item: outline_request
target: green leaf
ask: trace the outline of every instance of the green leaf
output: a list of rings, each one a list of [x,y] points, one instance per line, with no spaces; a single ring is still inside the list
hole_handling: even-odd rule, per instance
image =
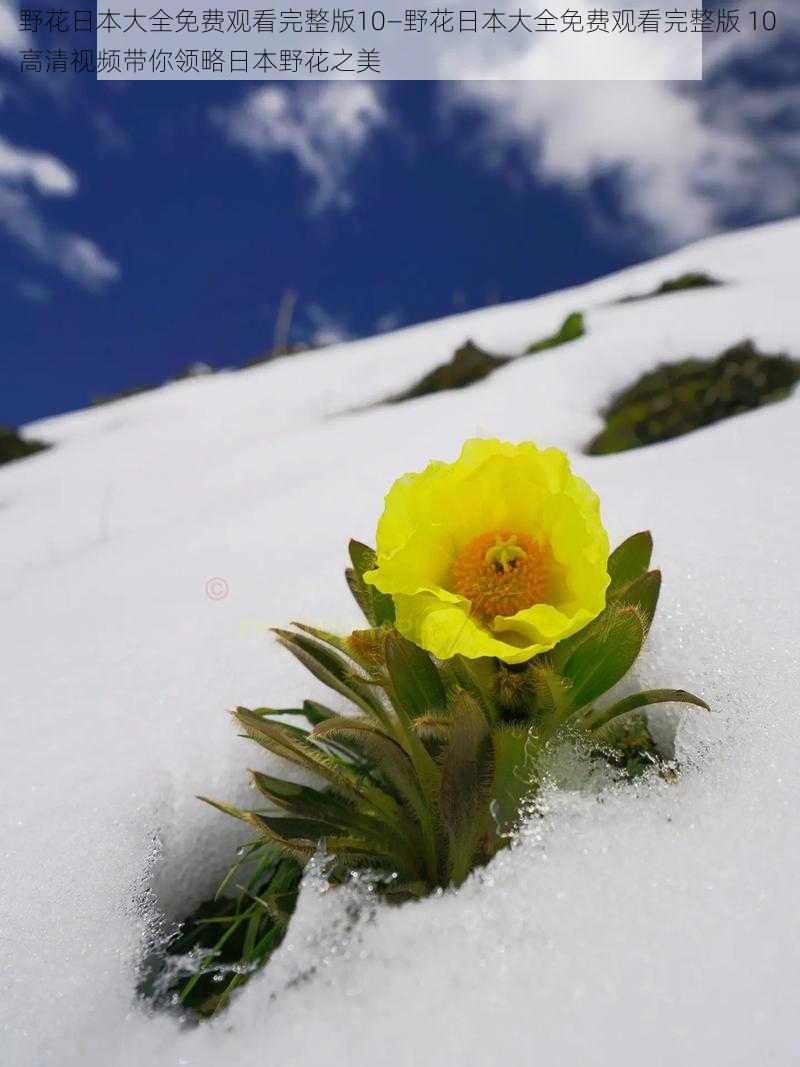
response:
[[[351,814],[352,810],[343,800],[331,792],[324,792],[299,784],[274,777],[255,770],[251,770],[252,780],[259,792],[274,805],[294,815],[323,821],[336,825]]]
[[[564,720],[573,709],[573,705],[570,682],[550,665],[546,662],[529,668],[536,698],[536,710],[543,724],[553,728]]]
[[[661,703],[682,703],[696,706],[710,711],[709,705],[702,699],[684,690],[674,689],[656,689],[641,692],[625,697],[608,708],[592,711],[584,718],[584,727],[591,732],[596,732],[612,721],[623,715],[646,706]]]
[[[316,701],[310,700],[304,700],[303,705],[303,713],[310,724],[314,726],[336,715],[336,712],[324,705]]]
[[[316,819],[291,816],[271,816],[260,813],[249,813],[258,817],[259,825],[266,825],[285,839],[301,840],[312,842],[317,842],[328,834],[331,828],[329,823]]]
[[[608,620],[614,605],[608,604],[603,612],[575,634],[559,642],[547,656],[550,665],[559,673],[563,674],[565,665],[572,655],[586,640],[604,631],[608,624]]]
[[[324,837],[327,828],[322,824],[308,820],[271,818],[256,812],[247,812],[247,821],[284,855],[291,857],[302,863],[306,863],[316,853],[320,840]]]
[[[205,796],[199,796],[198,799],[226,814],[234,817],[251,825],[261,834],[267,837],[270,842],[278,847],[278,851],[285,855],[291,856],[301,862],[306,862],[316,850],[316,839],[307,839],[303,841],[290,840],[284,835],[276,831],[272,825],[273,822],[285,822],[288,829],[298,828],[302,820],[271,820],[267,817],[255,812],[242,810]]]
[[[492,812],[495,822],[495,832],[501,836],[509,834],[519,823],[525,801],[535,793],[537,785],[534,761],[538,743],[533,726],[528,724],[504,725],[495,728],[492,734],[495,770],[494,801]]]
[[[376,627],[386,624],[393,624],[395,617],[394,603],[391,597],[382,593],[373,586],[366,583],[363,576],[367,572],[377,568],[377,559],[375,551],[369,547],[355,540],[349,542],[349,553],[353,566],[346,570],[345,574],[348,585],[355,599],[371,626]]]
[[[419,806],[421,796],[413,764],[407,753],[395,739],[389,736],[368,719],[337,716],[316,727],[312,736],[322,741],[333,738],[366,754],[375,768],[413,810]]]
[[[432,804],[433,793],[438,790],[438,770],[433,759],[413,729],[414,716],[442,707],[435,702],[440,698],[444,701],[444,689],[435,667],[427,657],[427,667],[420,656],[426,657],[425,653],[393,631],[388,635],[385,650],[387,666],[391,683],[389,694],[395,714],[396,728],[392,732],[411,759],[424,794]]]
[[[417,854],[413,847],[413,836],[406,827],[402,832],[395,830],[391,823],[345,803],[331,792],[323,792],[252,771],[253,780],[260,792],[272,803],[296,817],[311,820],[326,827],[325,834],[326,839],[356,834],[371,843],[377,853],[383,855],[395,853],[405,870],[412,869],[417,877],[421,873],[415,864]],[[276,827],[280,832],[285,823]]]
[[[497,721],[498,713],[496,703],[493,695],[496,685],[497,662],[489,656],[471,660],[460,655],[456,655],[441,664],[441,677],[452,698],[457,696],[464,690],[474,698],[482,709],[490,725]]]
[[[248,822],[247,812],[236,807],[203,795],[198,795],[196,798],[225,814],[242,821]]]
[[[396,701],[403,706],[408,716],[412,719],[431,712],[443,710],[446,703],[446,695],[440,674],[430,657],[425,651],[394,632],[388,636],[385,646],[386,662]]]
[[[389,736],[367,719],[338,716],[316,727],[313,735],[322,742],[333,739],[349,748],[364,754],[374,781],[376,775],[390,792],[398,797],[401,805],[392,825],[410,839],[417,840],[417,829],[430,821],[430,813],[415,766],[409,754],[394,738]],[[387,795],[387,800],[394,804],[394,799]]]
[[[422,739],[434,742],[444,741],[448,738],[453,722],[452,714],[448,711],[435,714],[427,714],[416,717],[413,721],[414,732]]]
[[[368,680],[358,676],[342,657],[312,638],[280,629],[275,629],[279,642],[286,648],[316,677],[324,684],[353,702],[369,714],[376,716],[380,722],[386,722],[386,712]]]
[[[282,708],[260,707],[253,709],[242,708],[240,707],[236,709],[248,711],[252,714],[265,718],[269,717],[274,718],[289,716],[304,718],[312,727],[316,722],[308,715],[305,705],[311,702],[305,701],[303,708]],[[307,732],[296,727],[290,727],[300,735],[305,736]]]
[[[662,576],[660,570],[653,570],[646,573],[631,582],[620,592],[615,596],[614,603],[624,605],[634,606],[638,609],[644,623],[646,633],[650,629],[657,606],[660,592]]]
[[[315,639],[321,643],[328,645],[340,652],[349,655],[346,639],[340,636],[298,621],[292,621],[291,625],[302,631]]]
[[[343,797],[357,800],[372,799],[367,787],[350,769],[345,763],[328,753],[322,751],[309,741],[307,736],[281,723],[273,722],[243,708],[238,708],[234,714],[237,720],[243,727],[247,735],[272,753],[300,767],[317,775],[327,782],[331,788]]]
[[[400,873],[404,878],[415,877],[392,849],[380,851],[373,842],[353,835],[327,837],[324,842],[326,849],[336,856],[340,868],[344,868],[343,874],[353,867],[365,867],[390,873]]]
[[[494,755],[490,730],[484,713],[473,696],[464,692],[458,697],[453,717],[453,727],[443,755],[439,801],[440,813],[448,838],[448,880],[459,886],[467,876],[474,864],[482,842],[488,830],[489,804],[494,778]]]
[[[363,574],[377,567],[377,556],[374,549],[354,539],[351,539],[348,546],[349,555],[353,566],[359,575],[363,577]]]
[[[358,643],[352,639],[357,635],[363,639],[365,635],[372,639],[371,643],[380,648],[377,638],[381,639],[386,632],[384,628],[377,628],[356,631],[348,637],[343,637],[301,622],[293,621],[292,625],[306,634],[323,644],[327,645],[341,653],[373,678],[377,664],[375,655],[364,655],[359,650]]]
[[[652,554],[653,544],[652,535],[648,530],[633,535],[620,544],[611,554],[608,561],[608,571],[610,579],[607,595],[609,599],[618,593],[624,586],[638,578],[648,570]]]
[[[591,702],[615,685],[635,663],[645,639],[645,626],[637,608],[625,605],[611,609],[603,626],[589,635],[571,655],[564,666],[563,675],[572,682],[571,699],[572,707],[576,710]]]
[[[570,657],[584,642],[602,632],[608,626],[609,620],[616,607],[625,605],[638,607],[647,633],[653,620],[659,598],[661,583],[661,571],[656,570],[645,572],[607,596],[607,606],[601,614],[584,628],[558,644],[548,657],[557,671],[563,672],[566,663]],[[643,553],[640,557],[640,563],[644,558]],[[639,538],[648,535],[634,535]]]
[[[435,668],[429,658],[427,667],[423,665],[416,652],[426,655],[399,635],[395,630],[388,634],[385,647],[386,662],[392,684],[389,692],[395,715],[395,728],[391,730],[413,764],[423,799],[417,813],[423,834],[427,875],[435,885],[439,870],[435,814],[440,782],[440,769],[413,728],[414,714],[424,714],[427,709],[434,707],[430,702],[438,693],[444,700],[444,689]],[[418,677],[415,673],[416,669],[422,672]],[[435,681],[431,673],[431,669],[435,674]]]

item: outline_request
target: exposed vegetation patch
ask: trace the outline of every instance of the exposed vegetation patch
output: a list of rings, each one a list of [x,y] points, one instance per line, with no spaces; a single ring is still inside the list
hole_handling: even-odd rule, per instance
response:
[[[243,365],[242,369],[246,369],[262,365],[280,357],[287,356],[291,356],[316,350],[319,346],[315,345],[310,342],[288,342],[279,347],[270,349],[260,355],[247,360]]]
[[[127,387],[121,390],[106,394],[99,394],[91,398],[90,406],[99,406],[119,400],[130,398],[160,388],[159,384],[150,383]],[[163,384],[167,384],[210,375],[217,373],[221,369],[202,361],[194,361],[181,368],[173,377],[166,379]]]
[[[234,990],[247,981],[251,973],[261,967],[282,941],[296,903],[302,871],[300,864],[292,858],[261,851],[255,864],[251,859],[252,845],[244,848],[239,862],[232,868],[214,898],[204,901],[180,923],[176,931],[146,962],[138,991],[160,1008],[194,1012],[201,1017],[209,1016],[226,1006]]]
[[[444,391],[464,388],[484,379],[495,370],[509,362],[512,357],[489,354],[469,340],[465,344],[458,348],[450,361],[435,368],[407,390],[389,398],[388,403],[397,403]]]
[[[649,293],[633,295],[621,298],[617,303],[629,303],[653,298],[659,296],[699,288],[716,287],[724,283],[703,272],[687,272],[673,279],[669,279],[660,284],[656,289]]]
[[[450,361],[434,368],[409,389],[388,398],[386,403],[397,403],[444,391],[464,388],[484,379],[500,367],[519,357],[491,354],[469,340],[456,351]],[[533,343],[525,349],[524,355],[537,353],[577,339],[585,333],[583,313],[569,314],[556,333]]]
[[[41,451],[50,446],[44,442],[23,438],[15,427],[0,426],[0,464],[7,463]]]
[[[675,766],[659,749],[652,735],[647,718],[644,714],[636,714],[609,725],[601,736],[603,747],[597,751],[597,756],[604,759],[613,767],[617,768],[625,778],[636,779],[649,770],[656,769],[662,777],[671,778],[675,776]]]
[[[100,406],[120,400],[127,399],[156,389],[159,386],[152,384],[145,384],[127,387],[114,392],[97,394],[91,397],[90,402],[90,406]]]
[[[557,332],[543,339],[533,343],[525,350],[525,354],[533,354],[576,340],[585,334],[584,315],[580,312],[575,312],[568,315]]]
[[[617,395],[603,413],[607,425],[587,446],[587,454],[600,455],[618,452],[671,439],[721,420],[787,397],[800,377],[800,363],[784,354],[762,354],[750,340],[745,341],[723,352],[716,360],[689,359],[676,364],[665,364],[639,378],[632,386]]]

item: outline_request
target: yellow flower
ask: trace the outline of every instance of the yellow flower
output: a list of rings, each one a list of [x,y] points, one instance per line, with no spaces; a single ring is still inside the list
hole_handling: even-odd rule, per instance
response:
[[[604,609],[609,541],[601,520],[598,497],[571,469],[566,455],[556,448],[540,449],[532,443],[511,444],[495,440],[468,440],[455,463],[431,462],[423,472],[404,475],[390,488],[377,531],[377,567],[363,578],[395,600],[397,627],[403,635],[443,660],[457,654],[472,658],[493,656],[511,664],[524,662],[580,630]]]

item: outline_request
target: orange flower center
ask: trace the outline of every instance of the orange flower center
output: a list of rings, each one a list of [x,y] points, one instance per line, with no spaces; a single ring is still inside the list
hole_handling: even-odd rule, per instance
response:
[[[456,558],[451,575],[453,590],[470,601],[471,613],[486,621],[498,616],[510,616],[545,599],[551,577],[552,561],[549,550],[526,535],[506,532],[490,532],[474,538],[467,543]]]

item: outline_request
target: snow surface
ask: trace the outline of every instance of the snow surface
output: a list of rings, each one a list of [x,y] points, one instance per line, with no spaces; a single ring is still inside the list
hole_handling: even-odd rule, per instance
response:
[[[800,352],[797,220],[713,239],[569,292],[475,312],[239,372],[177,383],[143,396],[37,423],[28,430],[57,447],[0,470],[3,740],[0,917],[0,1063],[12,1065],[351,1065],[526,1064],[785,1065],[800,1060],[796,1004],[800,973],[798,772],[800,645],[797,474],[800,396],[663,445],[600,459],[580,455],[610,394],[659,361],[713,355],[749,336],[767,351]],[[464,437],[482,434],[561,445],[600,494],[613,540],[649,525],[665,580],[661,610],[639,671],[643,685],[682,685],[709,698],[717,713],[687,712],[676,733],[682,778],[614,792],[554,795],[549,816],[459,892],[398,909],[377,905],[368,919],[347,930],[346,892],[322,893],[311,878],[283,948],[216,1022],[191,1029],[147,1011],[134,997],[138,953],[157,907],[178,916],[211,889],[241,837],[237,826],[193,799],[199,792],[245,801],[245,769],[262,759],[254,746],[239,740],[224,709],[236,703],[288,705],[318,690],[264,630],[297,617],[335,630],[359,621],[341,576],[348,536],[371,540],[384,491],[398,474],[456,454]],[[469,337],[496,352],[519,352],[577,308],[587,312],[588,336],[573,344],[513,363],[476,387],[391,407],[342,413],[408,386]],[[730,284],[621,306],[612,302],[688,270],[707,270]],[[229,595],[214,601],[205,591],[210,578],[225,579]]]

